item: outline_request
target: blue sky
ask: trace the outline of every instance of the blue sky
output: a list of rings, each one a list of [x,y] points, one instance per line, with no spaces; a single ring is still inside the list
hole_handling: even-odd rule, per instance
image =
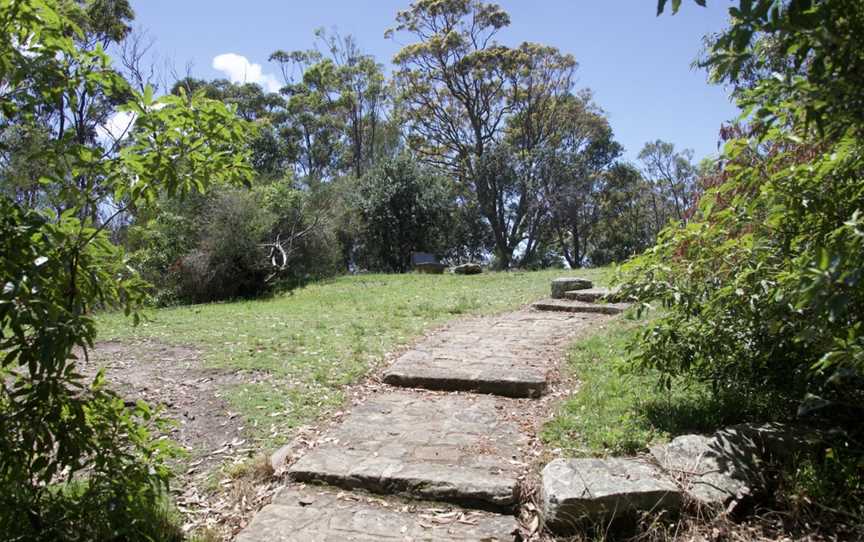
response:
[[[717,151],[717,132],[721,123],[737,116],[724,88],[707,84],[705,72],[690,67],[702,46],[702,35],[724,29],[730,0],[714,0],[704,9],[688,1],[676,16],[655,17],[656,0],[502,0],[498,2],[511,14],[512,25],[500,34],[499,42],[513,46],[525,40],[552,45],[574,55],[579,63],[578,86],[594,89],[595,100],[608,114],[617,138],[626,148],[625,157],[632,160],[646,141],[660,138],[695,151],[697,160]],[[225,77],[244,78],[273,86],[278,79],[278,68],[266,61],[272,51],[306,49],[313,45],[315,27],[336,28],[342,34],[353,34],[362,48],[388,67],[392,56],[410,37],[398,34],[395,40],[384,40],[384,31],[393,25],[396,11],[407,8],[410,0],[243,0],[133,0],[137,25],[145,28],[156,41],[154,48],[160,55],[171,58],[180,72],[189,61],[196,77],[206,78]]]

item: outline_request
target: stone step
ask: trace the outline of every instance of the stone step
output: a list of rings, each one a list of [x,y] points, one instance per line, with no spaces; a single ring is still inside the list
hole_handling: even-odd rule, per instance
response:
[[[581,290],[593,288],[593,282],[587,279],[575,277],[567,277],[561,278],[553,279],[551,283],[551,298],[561,298],[565,292],[570,291]]]
[[[547,390],[548,384],[546,370],[533,368],[507,373],[499,373],[491,370],[501,364],[478,364],[473,368],[467,363],[460,366],[460,370],[450,374],[440,371],[438,367],[422,366],[418,367],[408,363],[410,358],[396,363],[384,374],[384,382],[397,387],[416,388],[443,391],[465,391],[509,397],[539,397]]]
[[[517,523],[514,517],[459,509],[448,510],[421,506],[410,512],[398,503],[388,503],[358,495],[347,496],[339,492],[310,486],[285,487],[274,497],[273,502],[261,510],[247,527],[237,535],[234,542],[328,542],[341,541],[376,542],[384,540],[405,540],[447,542],[466,541],[513,541]]]
[[[384,374],[384,382],[395,386],[450,391],[470,391],[512,397],[538,397],[548,389],[547,377],[550,367],[549,360],[558,357],[566,344],[566,340],[592,321],[591,317],[551,313],[541,314],[527,309],[499,316],[472,319],[456,323],[426,339],[398,358]]]
[[[615,521],[631,518],[640,512],[678,511],[685,495],[675,482],[650,461],[639,458],[583,458],[579,459],[555,459],[542,470],[542,509],[545,525],[555,533],[564,534],[574,533],[584,526],[610,525]]]
[[[589,303],[593,303],[598,301],[609,295],[610,290],[606,288],[591,288],[589,289],[565,291],[562,298],[564,299]]]
[[[398,495],[410,498],[454,503],[482,509],[505,510],[516,505],[516,491],[522,458],[521,453],[529,438],[520,431],[519,425],[503,416],[514,407],[508,400],[487,395],[421,393],[399,390],[376,395],[352,410],[345,420],[322,438],[322,443],[292,465],[287,474],[295,481],[324,483],[350,489],[358,488],[377,493]]]
[[[537,310],[542,311],[565,312],[576,313],[595,313],[611,315],[619,314],[629,307],[629,304],[623,303],[588,303],[584,302],[559,299],[548,299],[533,303],[532,307]]]

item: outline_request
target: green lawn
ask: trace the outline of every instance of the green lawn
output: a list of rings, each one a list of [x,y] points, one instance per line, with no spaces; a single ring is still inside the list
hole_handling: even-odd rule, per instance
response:
[[[551,448],[559,448],[568,456],[628,455],[646,450],[652,443],[663,442],[679,434],[710,432],[720,427],[749,420],[764,418],[771,409],[770,401],[761,398],[733,396],[714,397],[708,385],[685,378],[676,379],[669,390],[658,387],[659,373],[652,370],[635,371],[627,366],[628,346],[650,321],[626,314],[573,344],[564,370],[579,381],[578,391],[561,403],[553,419],[545,425],[542,438]]]
[[[473,276],[439,275],[367,275],[344,277],[314,284],[265,300],[199,305],[147,311],[146,320],[136,327],[119,313],[99,317],[99,340],[154,339],[167,343],[189,345],[202,349],[205,363],[212,367],[259,373],[255,383],[235,386],[224,391],[234,408],[247,419],[247,427],[259,427],[256,436],[283,435],[297,425],[307,422],[341,402],[343,386],[358,381],[382,360],[385,353],[407,343],[431,327],[464,315],[494,313],[512,309],[548,295],[551,278],[570,275],[585,276],[605,285],[610,269],[570,271],[559,270],[532,272],[489,273]]]

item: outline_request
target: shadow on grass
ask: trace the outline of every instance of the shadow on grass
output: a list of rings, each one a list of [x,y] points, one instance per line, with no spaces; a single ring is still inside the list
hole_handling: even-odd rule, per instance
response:
[[[646,400],[640,405],[645,419],[660,431],[673,437],[678,435],[690,433],[709,433],[726,426],[748,422],[777,421],[791,410],[786,405],[787,401],[767,394],[729,392],[717,395],[707,392],[687,396],[673,395]]]

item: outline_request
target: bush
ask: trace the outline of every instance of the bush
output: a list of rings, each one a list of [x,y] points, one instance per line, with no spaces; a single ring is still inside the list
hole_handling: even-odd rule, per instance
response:
[[[117,284],[117,277],[125,277],[122,253],[110,243],[104,231],[96,232],[69,215],[54,224],[36,211],[27,210],[0,198],[0,283],[5,285],[0,301],[0,351],[5,352],[0,377],[3,384],[0,402],[0,531],[18,540],[91,540],[144,539],[153,527],[151,513],[161,507],[170,474],[163,460],[172,449],[167,443],[152,440],[150,432],[163,426],[143,402],[128,410],[122,399],[107,389],[101,374],[89,385],[76,370],[76,346],[86,354],[95,333],[93,321],[80,310],[91,300],[131,299],[140,293],[142,283],[132,276]],[[82,301],[70,307],[69,283],[74,284]],[[75,233],[80,232],[93,239],[79,249]],[[74,259],[86,272],[77,277],[69,259]]]
[[[409,269],[411,252],[420,251],[442,255],[447,249],[444,242],[445,234],[450,228],[453,206],[453,199],[446,180],[417,165],[416,161],[408,154],[403,154],[395,158],[381,162],[358,181],[354,198],[354,205],[361,218],[362,233],[359,262],[362,266],[372,270],[403,272]]]
[[[739,104],[753,114],[750,127],[726,127],[727,142],[719,173],[702,180],[705,191],[689,225],[665,230],[655,247],[625,267],[625,291],[645,301],[658,300],[668,311],[641,338],[636,363],[658,369],[670,376],[685,373],[712,384],[714,390],[735,389],[755,394],[778,392],[789,400],[800,399],[806,391],[821,392],[837,369],[860,371],[864,368],[864,214],[864,104],[859,100],[864,54],[858,45],[864,37],[864,3],[841,0],[782,4],[763,0],[743,3],[730,29],[715,40],[706,62],[717,79],[736,84]]]
[[[265,279],[271,271],[267,261],[267,252],[261,244],[266,234],[273,228],[276,218],[258,199],[255,192],[235,190],[226,190],[212,195],[202,218],[201,235],[196,249],[182,257],[177,264],[176,270],[179,277],[180,297],[195,302],[206,302],[225,299],[254,297],[266,291],[268,285]]]

